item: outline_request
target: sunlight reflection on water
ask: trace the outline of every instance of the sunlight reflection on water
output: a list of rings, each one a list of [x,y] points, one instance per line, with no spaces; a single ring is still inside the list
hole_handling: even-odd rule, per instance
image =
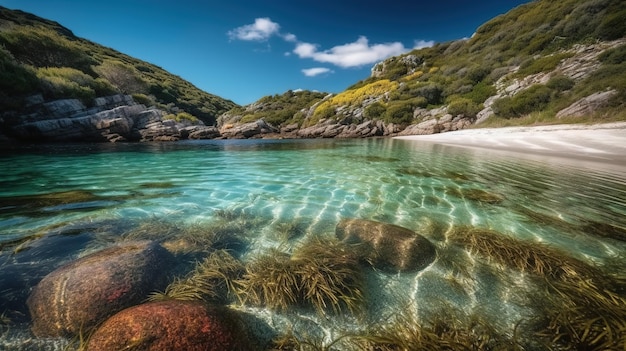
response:
[[[291,141],[237,140],[153,144],[59,145],[35,146],[0,156],[0,268],[0,282],[5,283],[18,276],[31,275],[24,283],[2,286],[0,312],[27,323],[26,309],[17,305],[36,281],[56,266],[78,256],[99,230],[86,223],[143,221],[155,218],[198,226],[216,220],[216,211],[229,211],[260,219],[241,257],[244,261],[273,247],[288,252],[309,236],[333,236],[337,223],[344,218],[359,218],[399,225],[422,234],[437,245],[440,258],[423,272],[391,275],[372,270],[366,279],[370,317],[392,314],[404,303],[414,303],[416,318],[425,319],[443,305],[469,313],[478,308],[502,330],[511,330],[520,319],[532,312],[522,303],[521,292],[532,288],[526,276],[515,272],[493,273],[499,268],[467,251],[449,246],[446,234],[459,227],[478,227],[524,241],[540,243],[569,253],[573,257],[598,265],[624,261],[626,234],[626,172],[619,168],[605,168],[592,164],[576,164],[558,159],[523,158],[411,141],[384,139],[360,140],[295,140]],[[295,309],[290,313],[275,313],[266,309],[235,304],[237,308],[254,314],[277,331],[288,327],[311,329],[311,322],[331,340],[338,327],[359,330],[358,319],[322,318]],[[300,235],[286,242],[275,234],[278,225],[297,224]],[[71,245],[67,245],[68,234],[55,235],[55,231],[76,225]],[[458,266],[467,266],[468,274],[459,274]]]

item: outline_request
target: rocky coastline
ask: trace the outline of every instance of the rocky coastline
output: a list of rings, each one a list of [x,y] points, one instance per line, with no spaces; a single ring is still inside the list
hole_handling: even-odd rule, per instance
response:
[[[367,120],[359,124],[330,120],[323,120],[312,126],[301,128],[296,124],[289,125],[279,128],[268,123],[262,119],[247,123],[227,124],[220,126],[208,126],[200,121],[179,121],[165,118],[166,112],[154,107],[147,107],[134,101],[131,96],[119,94],[95,99],[92,107],[86,107],[79,99],[64,99],[45,102],[41,96],[33,96],[28,107],[23,113],[5,114],[0,121],[4,128],[0,132],[0,141],[7,142],[152,142],[204,139],[249,139],[344,138],[360,138],[390,136],[430,134],[463,129],[472,124],[476,119],[444,114],[438,118],[431,117],[427,109],[416,113],[427,113],[422,122],[406,126],[381,121]]]

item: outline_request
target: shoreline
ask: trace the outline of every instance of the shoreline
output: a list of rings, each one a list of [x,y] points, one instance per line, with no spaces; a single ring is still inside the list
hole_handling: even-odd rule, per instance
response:
[[[436,134],[403,136],[393,137],[397,139],[429,142],[451,146],[530,155],[551,156],[583,161],[590,161],[616,165],[626,167],[626,122],[609,123],[589,125],[567,124],[540,126],[469,129]]]

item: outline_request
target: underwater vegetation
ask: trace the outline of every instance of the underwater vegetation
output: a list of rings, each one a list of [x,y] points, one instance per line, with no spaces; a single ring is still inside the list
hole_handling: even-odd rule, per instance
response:
[[[449,234],[448,239],[491,262],[531,275],[541,294],[530,298],[537,313],[535,318],[528,322],[530,330],[541,339],[548,349],[563,350],[609,350],[626,348],[626,299],[624,295],[626,279],[608,275],[598,268],[573,257],[562,251],[537,243],[522,241],[498,232],[476,228],[457,228]]]
[[[371,322],[363,331],[341,333],[328,341],[323,336],[315,336],[308,334],[298,335],[291,330],[274,338],[272,342],[271,351],[336,351],[343,350],[366,351],[437,351],[441,350],[452,351],[460,350],[511,351],[519,351],[526,350],[522,344],[518,342],[517,330],[512,330],[510,335],[503,335],[494,330],[486,319],[478,314],[466,316],[449,309],[442,310],[425,322],[419,322],[411,313],[415,306],[405,306],[388,318]]]
[[[276,237],[280,242],[287,242],[291,240],[299,238],[306,234],[306,230],[309,224],[303,221],[295,220],[297,221],[285,222],[280,222],[275,224],[273,229]]]
[[[587,234],[601,237],[606,238],[611,238],[617,240],[626,242],[626,228],[615,225],[593,221],[586,221],[582,226],[581,230]]]
[[[291,255],[274,249],[253,258],[248,263],[242,277],[234,282],[239,299],[244,303],[267,307],[274,310],[283,311],[293,306],[312,307],[321,315],[331,312],[338,314],[348,311],[354,313],[360,311],[364,302],[363,287],[363,274],[357,257],[344,245],[335,240],[316,237],[308,240],[294,250]]]
[[[142,220],[130,222],[122,220],[105,228],[97,235],[94,244],[102,246],[110,243],[143,240],[152,240],[160,243],[171,252],[178,254],[201,252],[208,253],[214,250],[221,249],[233,250],[239,252],[244,250],[247,244],[247,240],[254,230],[260,228],[267,220],[238,211],[226,210],[215,210],[214,219],[210,221],[190,223],[169,219],[171,218],[153,216]]]
[[[181,278],[177,278],[166,287],[165,291],[161,292],[156,292],[150,295],[149,301],[171,300],[192,301],[219,302],[223,303],[227,301],[229,292],[234,291],[233,280],[240,276],[244,269],[244,265],[225,250],[216,250],[202,261],[197,263],[193,271]]]
[[[353,341],[357,346],[357,350],[395,351],[406,350],[418,351],[459,350],[481,350],[520,351],[525,349],[517,340],[516,330],[511,331],[511,335],[502,335],[495,331],[487,321],[479,315],[464,316],[449,310],[443,310],[423,323],[419,322],[406,311],[411,309],[403,309],[387,323],[380,323],[372,327],[364,334],[353,337]]]

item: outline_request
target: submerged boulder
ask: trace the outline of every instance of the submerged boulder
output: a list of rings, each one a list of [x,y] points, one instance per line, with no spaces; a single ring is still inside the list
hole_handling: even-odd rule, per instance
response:
[[[421,270],[433,262],[436,257],[436,248],[429,240],[409,229],[386,223],[360,219],[343,219],[337,224],[335,232],[337,238],[350,245],[356,245],[363,259],[369,262],[374,268],[389,272],[408,272]]]
[[[27,303],[33,322],[33,333],[37,336],[54,336],[75,335],[82,331],[88,330],[122,309],[142,302],[151,291],[162,289],[166,281],[163,272],[170,257],[169,252],[155,242],[141,241],[122,244],[99,251],[64,265],[47,275],[37,284],[28,298]]]
[[[101,325],[91,337],[87,346],[87,351],[110,351],[125,350],[162,351],[171,350],[206,351],[252,350],[245,337],[241,332],[238,322],[232,313],[222,308],[209,307],[199,302],[167,300],[148,303],[132,307],[122,311],[113,316]]]

